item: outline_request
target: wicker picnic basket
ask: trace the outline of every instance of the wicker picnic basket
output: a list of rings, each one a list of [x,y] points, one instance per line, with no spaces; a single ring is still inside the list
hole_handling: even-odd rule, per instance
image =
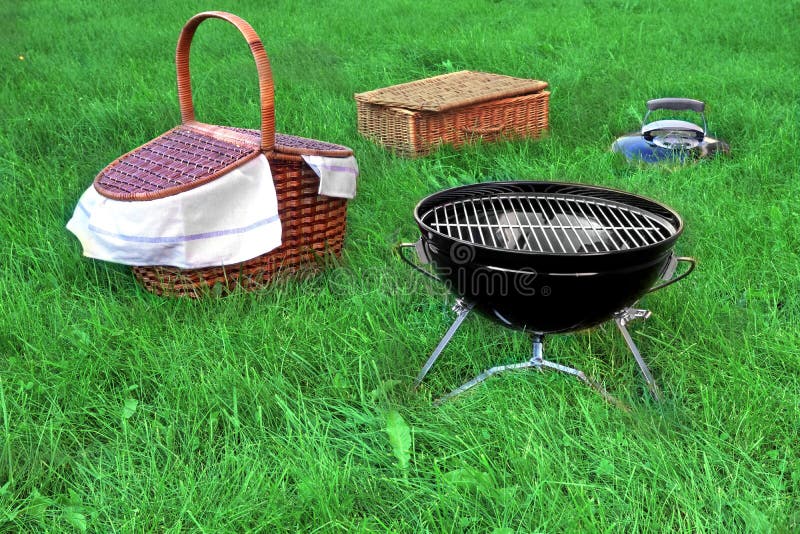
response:
[[[460,71],[353,95],[357,104],[358,132],[403,156],[415,157],[427,154],[439,144],[449,144],[457,147],[476,138],[491,141],[504,137],[539,137],[548,127],[549,92],[544,90],[549,85],[545,82],[476,71]]]
[[[111,163],[94,179],[94,187],[101,195],[115,200],[146,201],[174,195],[205,184],[262,154],[267,157],[273,177],[282,227],[282,244],[270,252],[241,263],[208,268],[186,269],[162,265],[132,267],[135,276],[148,290],[158,294],[195,297],[205,294],[213,287],[216,294],[222,288],[225,292],[237,286],[247,289],[258,288],[280,274],[314,272],[330,255],[340,255],[345,231],[346,199],[318,195],[319,179],[300,155],[347,157],[353,152],[347,147],[304,138],[275,133],[274,89],[268,57],[257,34],[247,22],[233,14],[222,12],[203,12],[191,18],[181,31],[176,52],[177,77],[181,124]],[[222,19],[234,25],[248,42],[258,70],[261,113],[261,131],[200,123],[195,120],[189,65],[189,52],[192,39],[199,24],[209,18]]]

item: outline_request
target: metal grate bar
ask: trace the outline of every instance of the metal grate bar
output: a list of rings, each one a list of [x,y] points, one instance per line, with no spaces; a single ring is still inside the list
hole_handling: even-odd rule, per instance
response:
[[[574,221],[577,221],[578,227],[573,225],[573,231],[578,239],[581,243],[582,247],[588,251],[587,245],[591,245],[597,253],[601,250],[597,246],[596,241],[592,239],[590,234],[592,229],[591,227],[590,220],[583,216],[578,216],[575,211],[573,205],[580,205],[579,203],[569,202],[568,199],[564,199],[564,205],[569,210]],[[580,228],[581,233],[577,232]]]
[[[616,223],[617,226],[611,225],[611,228],[618,232],[618,234],[621,229],[628,237],[628,243],[638,247],[639,245],[636,238],[623,223],[622,223],[617,215],[615,210],[605,210],[604,208],[603,212],[611,215]]]
[[[610,242],[614,244],[616,248],[626,249],[630,248],[628,243],[617,230],[614,229],[609,219],[599,207],[591,203],[585,203],[590,212],[594,215],[597,220],[601,220],[604,224],[602,228],[606,235],[610,238]]]
[[[536,231],[530,232],[536,244],[536,248],[533,248],[533,244],[529,243],[529,250],[531,251],[546,250],[542,248],[541,242],[538,237]],[[525,218],[528,227],[533,227],[533,224],[530,219],[528,211],[523,209],[521,211]],[[522,208],[522,200],[520,197],[520,205]],[[525,234],[527,235],[527,231]]]
[[[605,210],[600,206],[596,206],[592,204],[587,204],[593,213],[596,211],[605,223],[604,230],[612,237],[612,241],[619,247],[621,243],[622,248],[630,248],[630,240],[625,238],[622,233],[611,220]]]
[[[504,212],[504,216],[514,237],[514,244],[517,249],[529,251],[534,250],[531,245],[528,236],[528,232],[524,231],[530,226],[526,225],[523,225],[519,218],[519,214],[517,210],[515,210],[511,199],[507,198],[506,199],[500,198],[499,201]],[[520,236],[524,242],[524,246],[520,241]],[[507,200],[504,204],[503,200]]]
[[[440,209],[436,208],[438,209],[433,210],[434,218],[434,229],[438,231],[441,231],[441,225],[439,219],[439,213]],[[444,232],[448,235],[450,235],[449,232]]]
[[[499,219],[494,203],[494,197],[489,199],[489,202],[493,212],[495,221],[499,221]],[[503,240],[505,243],[505,248],[510,248],[508,239],[507,238],[504,232],[501,231],[500,233],[503,238]]]
[[[510,250],[571,254],[616,251],[655,244],[669,237],[673,230],[670,224],[657,216],[632,206],[590,197],[539,193],[524,195],[497,195],[452,201],[435,207],[423,215],[422,219],[436,231],[453,238],[481,245]]]
[[[640,241],[639,246],[650,244],[639,229],[636,224],[632,223],[625,209],[616,210],[620,217],[624,219],[624,224],[635,233],[638,237]]]
[[[648,244],[652,244],[658,241],[654,238],[649,224],[647,221],[642,221],[640,217],[637,216],[636,212],[630,211],[623,214],[633,220],[633,224],[638,228],[640,233]]]
[[[553,235],[561,248],[563,252],[575,252],[573,251],[568,251],[561,240],[557,232],[552,232]],[[539,207],[543,217],[546,212],[541,202],[540,198],[536,197],[534,199]],[[541,228],[549,229],[553,227],[548,224],[543,224]],[[548,232],[545,232],[545,236],[547,236]]]
[[[495,200],[499,202],[501,213],[496,219],[496,222],[499,232],[503,234],[504,239],[508,244],[508,248],[513,250],[518,248],[518,237],[510,220],[511,214],[506,209],[502,201],[502,198],[499,199],[492,199],[492,205],[496,214],[496,205]]]
[[[596,239],[592,244],[597,252],[601,251],[597,245],[598,241],[602,246],[605,251],[609,251],[609,248],[602,236],[598,232],[596,227],[590,225],[588,221],[595,218],[588,215],[584,209],[583,203],[575,203],[581,213],[581,217],[586,220],[586,224],[595,235]],[[569,203],[570,209],[574,211],[571,204]]]
[[[469,218],[466,208],[466,203],[461,203],[462,210],[464,215],[464,220],[468,222]],[[473,234],[473,229],[472,225],[467,226],[471,242],[476,243],[475,238]],[[482,241],[481,244],[483,244]]]
[[[573,219],[572,229],[580,243],[581,247],[585,251],[589,252],[587,245],[591,245],[595,251],[600,251],[590,234],[591,228],[590,221],[584,217],[576,214],[573,207],[574,202],[565,201],[561,209],[565,211],[568,209],[570,213],[569,214]]]
[[[662,237],[660,233],[658,228],[653,225],[652,221],[647,220],[642,217],[642,215],[634,211],[631,211],[631,214],[635,220],[639,223],[641,229],[647,233],[649,240],[650,238],[654,244],[661,240]]]
[[[480,224],[481,218],[475,206],[475,199],[469,199],[473,209],[476,219],[476,223]],[[494,232],[490,231],[488,232],[494,247],[498,247],[497,242],[494,236]],[[483,237],[484,231],[484,227],[479,230],[481,237],[481,244],[486,244]]]
[[[571,250],[569,252],[573,253],[578,252],[578,247],[575,245],[570,237],[568,230],[572,228],[571,225],[565,225],[562,223],[555,224],[551,222],[550,227],[554,229],[559,229],[563,232],[554,232],[558,240],[559,233],[562,233],[564,237],[570,246]],[[566,215],[561,204],[556,202],[557,199],[547,198],[542,199],[537,199],[537,201],[544,200],[546,206],[550,207],[555,215]]]
[[[459,239],[463,240],[462,230],[463,224],[460,224],[457,215],[456,208],[457,204],[452,205],[453,213],[453,217],[445,217],[448,222],[448,226],[456,228],[455,229]]]
[[[578,232],[581,227],[579,222],[576,226],[575,221],[571,221],[566,224],[562,221],[561,225],[558,227],[562,228],[568,240],[572,243],[568,229],[572,231],[576,239],[576,243],[572,245],[576,252],[580,252],[584,247],[584,242],[588,240],[588,236],[585,236]],[[568,219],[572,216],[566,211],[570,204],[567,202],[559,202],[555,204],[561,212],[563,216]]]
[[[542,228],[542,223],[540,222],[538,213],[531,202],[530,198],[526,197],[525,199],[528,204],[530,209],[530,213],[533,213],[534,217],[536,220],[536,225]],[[548,249],[540,249],[545,250],[556,251],[549,237],[546,232],[542,234],[548,245]],[[534,236],[536,236],[536,232],[534,230]]]

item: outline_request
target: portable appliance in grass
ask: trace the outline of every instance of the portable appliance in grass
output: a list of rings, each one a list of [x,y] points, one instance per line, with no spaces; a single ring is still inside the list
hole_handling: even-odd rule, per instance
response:
[[[275,132],[274,89],[269,61],[260,38],[246,21],[229,13],[213,11],[200,13],[191,18],[181,31],[176,52],[177,79],[181,124],[111,163],[94,179],[95,206],[116,202],[120,212],[131,209],[131,204],[165,203],[179,195],[187,201],[174,209],[173,218],[184,218],[181,228],[190,226],[189,220],[199,217],[206,208],[219,212],[229,225],[222,231],[217,221],[212,221],[210,228],[184,232],[178,237],[153,234],[131,236],[122,232],[96,231],[94,238],[115,239],[115,247],[160,247],[123,263],[132,265],[136,278],[149,290],[158,294],[198,296],[217,284],[226,291],[238,286],[247,289],[259,287],[279,274],[315,271],[326,254],[340,254],[345,231],[346,201],[354,195],[322,194],[320,169],[330,157],[346,166],[328,166],[351,174],[353,188],[357,167],[350,148]],[[195,120],[189,64],[190,46],[198,24],[212,17],[233,24],[246,39],[255,60],[259,81],[261,121],[260,131],[201,123]],[[192,263],[183,251],[206,239],[220,239],[220,255],[215,257],[212,243],[211,259]],[[93,229],[90,210],[80,204],[73,219],[84,216],[84,236],[68,226],[83,242],[85,255],[106,259],[87,250],[86,235]],[[253,200],[248,191],[230,192],[236,179],[265,192],[264,200]],[[271,244],[266,242],[242,247],[246,234],[262,240],[272,224]],[[242,206],[247,206],[251,214],[247,220],[236,219]],[[215,195],[225,191],[227,205],[221,206]],[[171,261],[147,261],[175,257],[187,262]],[[230,252],[221,252],[226,245]]]
[[[416,243],[402,243],[396,248],[402,259],[422,273],[447,285],[457,296],[457,318],[419,373],[414,386],[419,385],[472,308],[504,326],[533,334],[533,351],[530,361],[493,367],[445,396],[442,400],[458,395],[495,374],[510,370],[547,368],[573,375],[598,390],[608,400],[619,404],[605,389],[581,371],[543,358],[544,334],[578,331],[613,319],[620,330],[654,398],[659,399],[659,389],[626,326],[633,319],[647,319],[651,312],[634,307],[642,296],[677,282],[692,272],[696,262],[692,257],[677,257],[673,249],[683,230],[683,220],[674,210],[651,199],[608,188],[569,183],[520,181],[479,183],[447,189],[424,198],[413,212],[422,236]],[[414,249],[419,263],[429,263],[436,269],[431,272],[403,254],[405,249]],[[686,264],[686,271],[676,275],[678,263]]]
[[[727,143],[708,135],[705,114],[705,102],[684,98],[661,98],[647,101],[647,109],[640,131],[631,133],[618,138],[612,145],[612,151],[622,154],[629,162],[650,164],[669,163],[686,163],[711,156],[719,152],[727,153],[729,149]],[[667,119],[648,122],[649,115],[656,110],[693,111],[699,114],[702,120],[702,126],[685,120]]]

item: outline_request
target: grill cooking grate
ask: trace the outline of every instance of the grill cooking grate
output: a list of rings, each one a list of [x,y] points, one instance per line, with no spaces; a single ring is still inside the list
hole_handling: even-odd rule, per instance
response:
[[[583,196],[535,193],[521,195],[513,194],[461,199],[436,206],[422,216],[422,221],[434,230],[454,239],[499,249],[546,253],[569,254],[611,252],[649,246],[663,241],[675,234],[675,228],[666,220],[651,213],[625,204]]]

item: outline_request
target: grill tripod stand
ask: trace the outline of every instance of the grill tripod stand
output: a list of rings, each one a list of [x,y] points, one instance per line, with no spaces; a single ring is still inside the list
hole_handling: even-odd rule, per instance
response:
[[[544,359],[543,354],[543,334],[534,334],[532,355],[529,360],[518,363],[492,367],[436,401],[439,404],[470,389],[493,375],[506,371],[525,369],[535,369],[542,370],[548,368],[574,376],[587,384],[597,391],[607,401],[623,409],[628,410],[622,403],[609,394],[603,386],[585,375],[583,371]],[[614,320],[635,360],[653,397],[657,402],[661,399],[660,391],[627,328],[629,322],[636,319],[648,319],[652,313],[647,310],[632,308],[625,308],[614,315]],[[457,317],[422,368],[414,382],[414,388],[418,387],[451,339],[475,305],[458,298],[452,310],[457,313]]]

